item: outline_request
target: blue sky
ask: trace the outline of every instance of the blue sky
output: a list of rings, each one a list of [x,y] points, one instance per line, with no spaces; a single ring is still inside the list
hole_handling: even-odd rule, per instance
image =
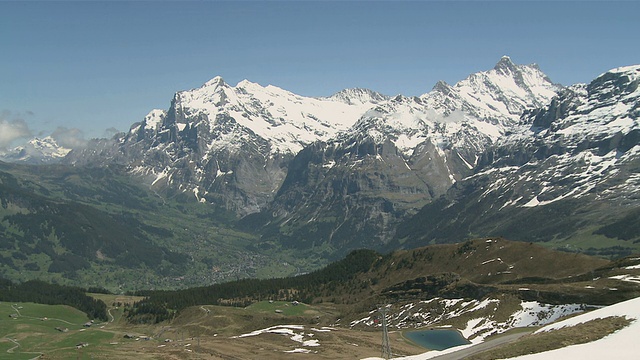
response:
[[[125,131],[153,108],[167,109],[175,91],[195,88],[219,74],[231,85],[245,79],[265,85],[271,84],[305,96],[326,96],[348,87],[364,87],[389,95],[418,95],[428,92],[439,79],[453,84],[472,73],[492,68],[502,55],[509,55],[516,64],[536,63],[554,81],[566,85],[587,81],[612,68],[640,63],[640,26],[638,22],[640,2],[499,1],[399,2],[223,2],[205,1],[77,2],[0,2],[0,147],[12,146],[32,136],[46,136],[52,133],[88,138],[103,136],[108,128]]]

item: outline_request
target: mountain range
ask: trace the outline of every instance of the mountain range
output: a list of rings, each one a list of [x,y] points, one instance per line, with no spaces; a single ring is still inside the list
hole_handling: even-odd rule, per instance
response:
[[[129,131],[107,139],[94,139],[85,147],[68,152],[58,163],[77,168],[119,168],[161,200],[205,204],[233,216],[230,227],[253,235],[250,248],[258,252],[291,249],[301,256],[312,255],[334,260],[359,247],[386,250],[419,247],[430,243],[459,242],[473,237],[502,236],[515,240],[545,242],[554,247],[609,256],[625,255],[640,249],[639,164],[640,65],[612,69],[587,84],[564,86],[552,82],[536,65],[516,65],[505,55],[491,70],[475,73],[452,86],[442,81],[422,96],[386,96],[367,89],[347,89],[325,98],[302,97],[274,86],[264,86],[244,80],[232,87],[218,76],[196,89],[177,92],[167,110],[153,110],[141,121],[133,124]]]
[[[60,162],[72,149],[59,145],[57,141],[50,136],[42,138],[35,138],[28,141],[25,145],[16,147],[9,150],[4,150],[0,149],[0,160],[8,162],[13,162],[36,165]]]

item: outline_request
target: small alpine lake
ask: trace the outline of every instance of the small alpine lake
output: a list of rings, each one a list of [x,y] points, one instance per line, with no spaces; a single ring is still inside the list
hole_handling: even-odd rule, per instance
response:
[[[418,345],[431,350],[442,350],[456,346],[470,344],[468,340],[464,338],[458,330],[450,328],[442,328],[440,329],[436,329],[412,331],[408,331],[403,333],[405,337]]]

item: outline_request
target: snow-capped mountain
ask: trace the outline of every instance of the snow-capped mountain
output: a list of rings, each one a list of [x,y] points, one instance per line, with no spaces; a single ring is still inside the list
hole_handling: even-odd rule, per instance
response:
[[[65,160],[74,164],[124,163],[131,173],[142,177],[160,194],[213,203],[237,213],[245,227],[259,231],[265,243],[281,243],[306,249],[320,246],[331,253],[357,247],[380,247],[395,238],[388,246],[404,244],[412,230],[421,229],[406,246],[435,240],[458,241],[473,235],[509,235],[542,240],[551,233],[553,238],[582,227],[577,219],[556,223],[558,230],[548,230],[553,221],[525,235],[526,216],[510,209],[537,209],[553,203],[561,214],[570,200],[583,199],[612,201],[617,196],[625,199],[619,203],[632,207],[636,200],[633,190],[637,186],[638,100],[637,66],[617,69],[602,75],[588,85],[576,85],[566,88],[554,83],[535,65],[517,65],[504,56],[492,70],[476,73],[452,86],[439,81],[430,92],[418,97],[388,97],[366,89],[349,89],[325,98],[303,97],[273,86],[265,87],[245,80],[232,87],[218,76],[199,88],[176,93],[168,110],[153,110],[141,122],[109,141],[96,141],[86,149],[70,153]],[[400,224],[415,213],[420,225]],[[429,222],[419,217],[429,213]]]
[[[625,251],[624,241],[635,241],[640,235],[638,224],[640,197],[640,65],[614,69],[601,75],[587,85],[576,85],[564,90],[546,106],[524,113],[520,124],[514,128],[511,134],[500,139],[485,151],[474,174],[456,183],[444,198],[427,206],[417,215],[414,223],[404,228],[401,236],[410,237],[411,233],[422,232],[420,237],[445,241],[475,233],[498,234],[524,240],[542,241],[600,237],[621,240],[615,249],[592,251]]]
[[[328,141],[316,143],[299,153],[290,166],[287,176],[274,202],[263,212],[269,215],[263,221],[271,227],[285,224],[288,229],[298,229],[285,236],[275,230],[279,239],[287,239],[295,246],[314,246],[315,233],[339,249],[345,246],[359,247],[388,242],[398,221],[446,192],[455,182],[472,173],[483,152],[499,138],[509,133],[518,123],[523,112],[547,103],[563,88],[553,83],[534,65],[514,65],[508,57],[503,57],[492,70],[473,74],[452,87],[440,81],[432,91],[419,97],[398,96],[377,104],[366,112],[348,131],[341,132]]]
[[[621,169],[631,166],[640,153],[640,128],[639,124],[640,110],[640,67],[632,66],[612,70],[600,76],[588,85],[579,85],[568,89],[547,106],[527,114],[524,118],[525,126],[522,132],[506,138],[496,144],[497,152],[507,151],[509,156],[498,156],[492,167],[515,165],[525,165],[545,170],[536,175],[537,192],[523,194],[522,199],[510,199],[509,205],[538,206],[568,198],[579,198],[593,193],[600,197],[615,197],[624,202],[640,190],[638,174],[620,173]],[[573,185],[566,187],[553,185],[570,179]],[[608,189],[614,182],[615,177],[624,182],[612,189]],[[491,160],[494,153],[487,151],[487,161]]]
[[[516,65],[505,55],[492,70],[472,74],[467,78],[452,86],[441,81],[437,83],[431,91],[419,97],[410,98],[398,96],[369,110],[348,133],[342,133],[338,140],[344,142],[353,138],[353,134],[365,134],[377,142],[383,142],[387,136],[403,154],[409,157],[419,144],[429,141],[443,150],[454,147],[462,150],[471,147],[480,151],[511,130],[525,110],[530,110],[547,104],[563,87],[554,83],[535,65]],[[474,165],[475,158],[466,160],[463,155],[463,160]]]
[[[177,93],[174,99],[175,125],[178,131],[205,125],[210,129],[221,128],[220,123],[230,116],[238,126],[235,130],[253,134],[267,141],[270,145],[269,154],[296,153],[313,141],[328,139],[339,131],[348,129],[360,116],[367,109],[377,102],[385,100],[385,96],[366,90],[346,90],[328,98],[306,98],[273,86],[262,87],[258,84],[244,80],[234,87],[227,85],[221,77],[216,77],[197,89]],[[231,131],[221,133],[219,138],[213,139],[210,148],[229,148],[238,145],[238,134]]]
[[[42,164],[58,162],[66,156],[71,150],[60,146],[51,136],[41,138],[35,138],[26,143],[25,145],[14,148],[4,153],[0,154],[0,160],[8,162],[17,162],[31,164]]]
[[[368,108],[387,98],[370,90],[356,89],[345,90],[327,98],[315,98],[303,97],[270,85],[266,87],[245,80],[234,86],[227,85],[221,77],[216,77],[199,88],[176,93],[168,111],[152,110],[142,122],[134,124],[128,133],[115,138],[115,144],[103,144],[72,155],[68,160],[74,163],[115,161],[130,166],[133,173],[144,176],[153,187],[196,197],[199,201],[216,203],[241,215],[257,212],[272,200],[286,175],[288,163],[295,154],[311,143],[328,139],[353,125]]]

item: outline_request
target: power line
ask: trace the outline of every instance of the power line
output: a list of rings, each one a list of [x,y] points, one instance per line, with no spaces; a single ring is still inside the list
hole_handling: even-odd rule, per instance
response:
[[[380,313],[382,324],[382,332],[383,330],[382,339],[382,346],[381,353],[382,353],[381,357],[386,360],[390,359],[392,355],[390,345],[387,325],[387,321],[386,316],[389,309],[387,305],[383,306],[378,306],[378,312]]]

